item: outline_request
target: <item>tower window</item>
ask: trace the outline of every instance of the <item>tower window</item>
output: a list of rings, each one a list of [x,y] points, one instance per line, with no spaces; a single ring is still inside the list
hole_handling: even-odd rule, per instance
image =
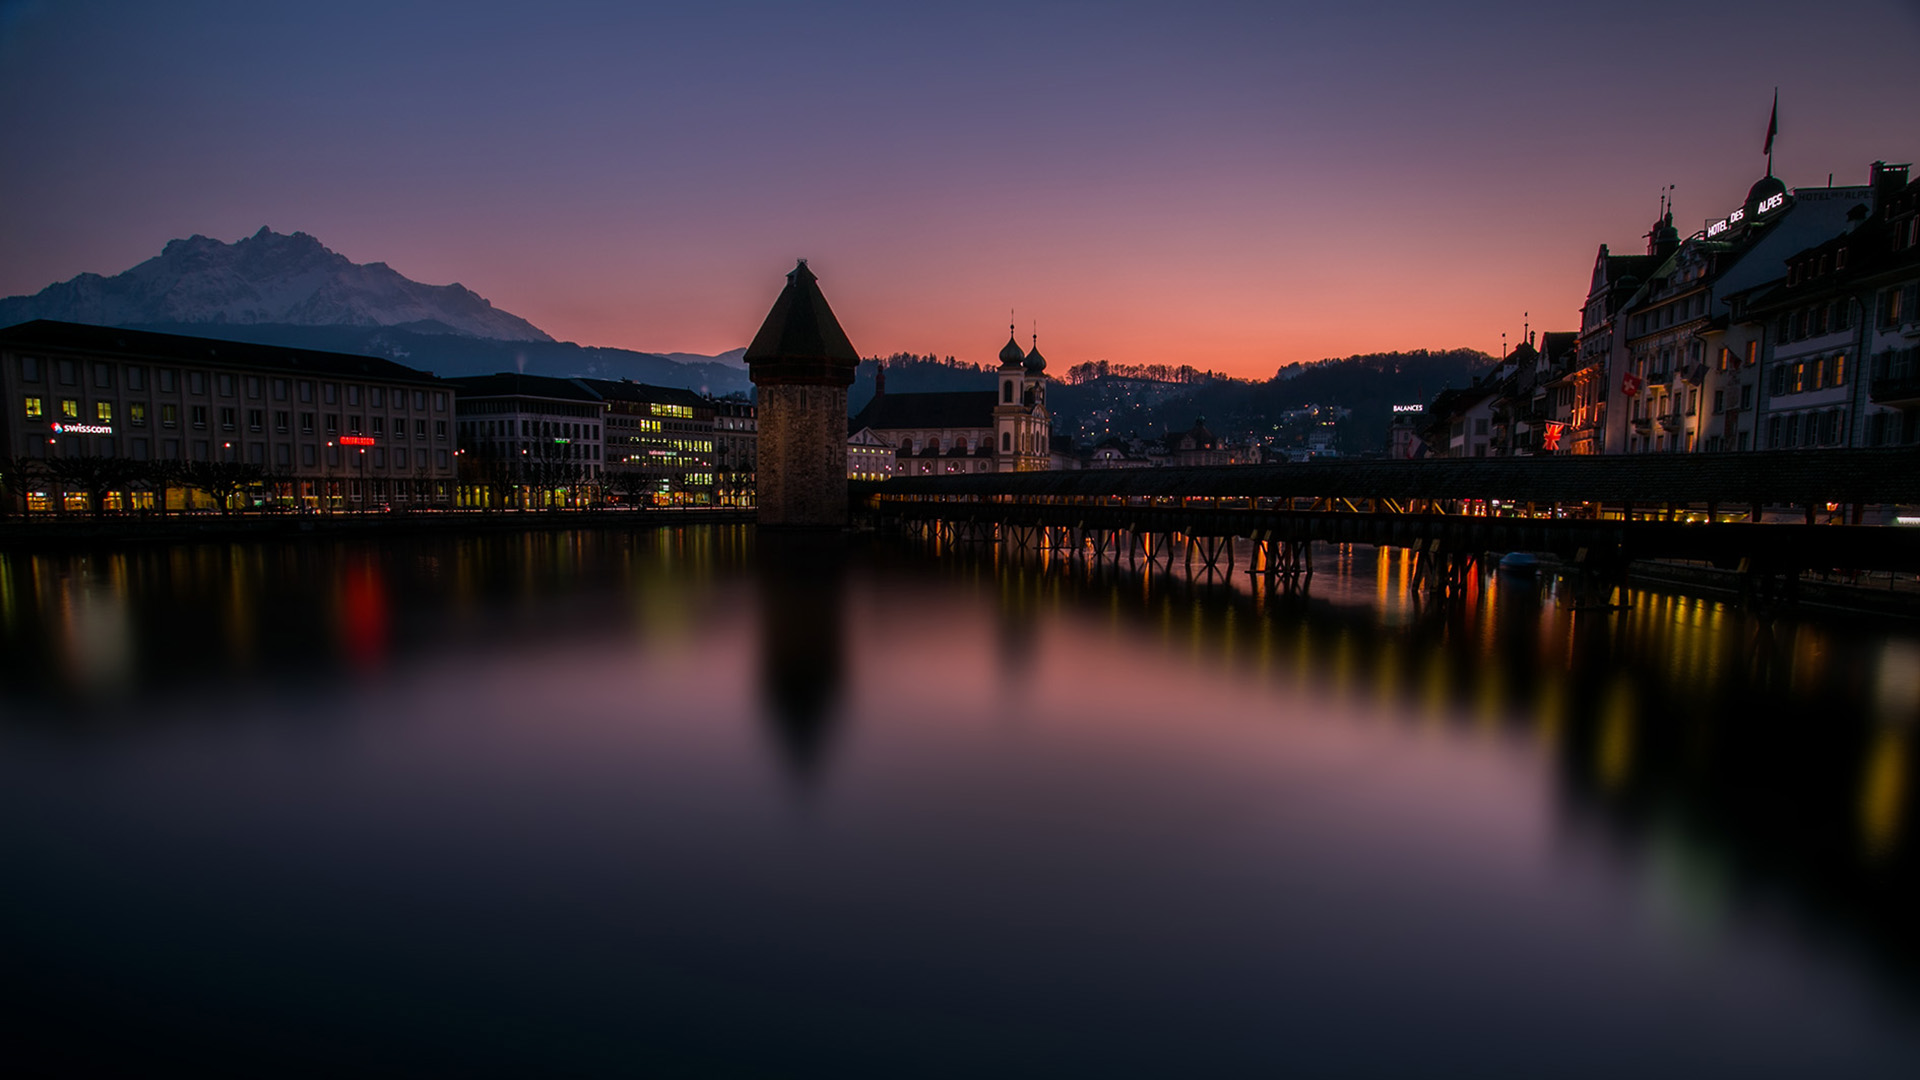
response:
[[[1003,403],[1013,403],[1013,398],[1014,387],[1012,380],[1003,381]]]

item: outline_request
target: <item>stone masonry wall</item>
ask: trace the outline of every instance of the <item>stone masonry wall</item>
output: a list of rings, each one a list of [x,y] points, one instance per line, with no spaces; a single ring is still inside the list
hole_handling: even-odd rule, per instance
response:
[[[760,526],[813,527],[845,527],[848,515],[847,474],[847,388],[843,386],[764,384],[759,387],[757,501]]]

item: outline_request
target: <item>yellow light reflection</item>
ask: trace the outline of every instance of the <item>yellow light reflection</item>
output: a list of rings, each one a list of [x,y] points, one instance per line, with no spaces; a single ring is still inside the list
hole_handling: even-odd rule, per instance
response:
[[[1614,681],[1603,706],[1596,750],[1596,777],[1604,788],[1611,791],[1623,786],[1630,777],[1633,760],[1636,715],[1632,687],[1623,679]]]
[[[1875,736],[1867,757],[1861,781],[1858,810],[1863,852],[1871,860],[1885,859],[1897,848],[1906,795],[1908,749],[1906,728],[1882,727]]]

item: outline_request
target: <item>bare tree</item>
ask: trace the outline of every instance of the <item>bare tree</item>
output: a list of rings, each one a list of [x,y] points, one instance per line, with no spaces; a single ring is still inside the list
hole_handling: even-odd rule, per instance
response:
[[[231,514],[233,501],[242,493],[264,482],[265,474],[261,467],[240,462],[191,462],[182,471],[182,480],[188,486],[203,492],[218,503],[223,514]]]
[[[141,463],[119,457],[69,457],[48,459],[44,464],[45,471],[65,490],[78,490],[87,494],[91,516],[100,518],[104,511],[105,495],[114,490],[127,490],[141,478],[144,468]]]
[[[42,472],[41,462],[31,458],[0,457],[0,521],[11,515],[13,502],[17,497],[24,504],[25,495],[32,483]]]

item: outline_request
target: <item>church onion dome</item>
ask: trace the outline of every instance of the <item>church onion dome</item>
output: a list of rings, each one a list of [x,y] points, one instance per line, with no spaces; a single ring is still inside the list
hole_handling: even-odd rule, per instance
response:
[[[1026,360],[1026,354],[1017,343],[1011,332],[1009,340],[999,353],[999,358],[1003,367],[1022,365]]]
[[[1025,357],[1025,370],[1028,375],[1037,376],[1045,372],[1046,360],[1039,351],[1036,345]]]

